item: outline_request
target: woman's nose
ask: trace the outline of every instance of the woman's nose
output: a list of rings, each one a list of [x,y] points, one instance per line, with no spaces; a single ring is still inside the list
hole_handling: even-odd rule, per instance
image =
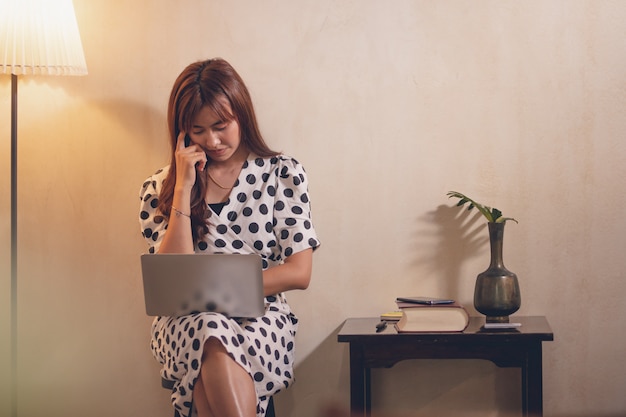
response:
[[[209,132],[211,133],[208,133],[207,142],[206,142],[208,147],[210,148],[214,148],[219,145],[221,141],[217,133],[213,132]]]

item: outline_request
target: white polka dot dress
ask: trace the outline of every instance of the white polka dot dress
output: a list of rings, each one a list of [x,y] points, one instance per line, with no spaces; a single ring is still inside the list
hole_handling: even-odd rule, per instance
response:
[[[254,319],[232,319],[217,313],[203,313],[177,317],[156,317],[152,324],[151,347],[154,356],[162,366],[161,377],[175,381],[172,397],[175,417],[191,415],[193,387],[199,374],[202,348],[210,336],[220,341],[233,359],[249,373],[254,381],[258,399],[256,416],[264,416],[269,398],[293,382],[294,339],[297,328],[297,320],[282,293],[265,298],[265,316]],[[278,265],[288,256],[309,248],[316,248],[320,245],[311,220],[307,177],[302,165],[292,158],[283,155],[263,158],[251,154],[244,165],[228,199],[219,213],[213,211],[209,218],[209,234],[195,246],[196,253],[255,253],[261,255],[264,269]],[[148,243],[150,253],[157,252],[167,228],[167,219],[157,210],[159,193],[168,171],[167,167],[158,171],[144,182],[140,191],[140,222],[142,234]]]

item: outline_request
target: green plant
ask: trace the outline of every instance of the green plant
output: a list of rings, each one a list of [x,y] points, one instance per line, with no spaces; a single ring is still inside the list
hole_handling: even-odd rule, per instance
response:
[[[519,223],[516,219],[509,217],[503,217],[502,212],[498,209],[489,207],[479,203],[463,194],[455,191],[449,191],[447,194],[449,198],[458,198],[459,200],[456,206],[459,207],[469,203],[468,210],[472,210],[475,206],[479,211],[489,222],[494,223],[503,223],[509,220]]]

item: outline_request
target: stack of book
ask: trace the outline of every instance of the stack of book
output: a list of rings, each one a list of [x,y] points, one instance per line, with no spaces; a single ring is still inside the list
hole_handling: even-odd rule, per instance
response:
[[[429,297],[397,297],[396,302],[399,311],[393,313],[398,318],[395,324],[398,333],[421,332],[461,332],[469,325],[469,316],[466,310],[461,304],[454,300],[447,300]],[[390,313],[381,314],[381,320],[387,314],[392,314]]]

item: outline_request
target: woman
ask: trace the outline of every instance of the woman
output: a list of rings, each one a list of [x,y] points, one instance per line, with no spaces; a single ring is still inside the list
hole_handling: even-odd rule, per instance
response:
[[[285,299],[283,291],[308,288],[312,267],[312,252],[319,244],[311,219],[306,175],[302,166],[294,159],[271,150],[261,136],[248,90],[235,70],[221,58],[190,64],[177,78],[169,99],[168,122],[172,152],[170,165],[158,171],[144,182],[140,192],[141,203],[140,224],[151,253],[256,253],[262,257],[265,316],[254,319],[233,319],[217,313],[201,313],[178,317],[158,317],[153,321],[151,347],[155,357],[162,365],[161,377],[175,381],[172,399],[176,416],[189,416],[194,407],[200,416],[264,416],[269,398],[293,382],[294,339],[298,323]]]

